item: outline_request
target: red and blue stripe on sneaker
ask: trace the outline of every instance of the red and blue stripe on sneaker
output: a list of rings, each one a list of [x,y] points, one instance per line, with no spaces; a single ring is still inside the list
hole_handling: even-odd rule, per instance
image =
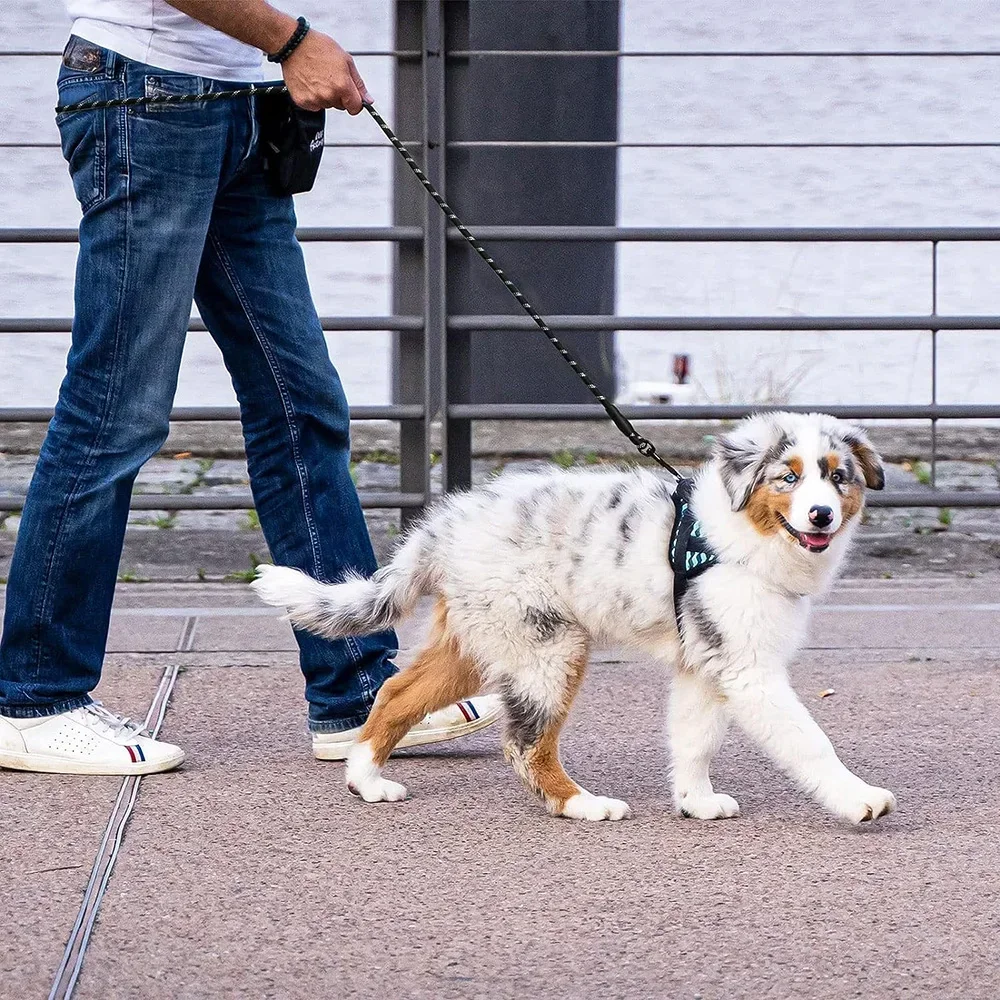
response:
[[[480,718],[479,714],[475,707],[474,703],[470,700],[457,702],[457,706],[460,710],[468,723]]]

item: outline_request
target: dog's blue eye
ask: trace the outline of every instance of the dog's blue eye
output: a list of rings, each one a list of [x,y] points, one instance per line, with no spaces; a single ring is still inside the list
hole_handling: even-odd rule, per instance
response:
[[[842,483],[844,479],[843,473],[839,470],[835,470],[831,475],[831,481],[837,484]]]
[[[797,482],[799,477],[795,473],[791,472],[782,478],[786,483],[793,484]]]

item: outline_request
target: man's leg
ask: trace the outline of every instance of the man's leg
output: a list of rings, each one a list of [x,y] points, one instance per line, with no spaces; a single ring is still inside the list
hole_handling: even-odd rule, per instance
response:
[[[335,582],[349,569],[369,576],[377,566],[360,504],[350,473],[349,409],[339,378],[334,369],[309,290],[301,249],[295,239],[295,217],[291,198],[276,198],[266,189],[258,162],[245,163],[217,200],[197,284],[196,299],[200,311],[224,355],[240,402],[251,483],[260,521],[274,561],[296,567],[324,581]],[[312,731],[329,733],[360,726],[367,717],[381,684],[396,671],[391,660],[398,646],[392,631],[366,637],[332,641],[297,632]]]
[[[66,375],[26,501],[10,575],[0,659],[0,715],[23,719],[51,716],[85,706],[99,680],[132,487],[137,471],[165,439],[198,266],[226,145],[226,128],[200,114],[172,116],[110,110],[69,115],[60,123],[63,145],[85,212],[81,223],[73,335]],[[97,81],[64,71],[63,102],[142,93],[145,75],[136,65],[104,52]]]

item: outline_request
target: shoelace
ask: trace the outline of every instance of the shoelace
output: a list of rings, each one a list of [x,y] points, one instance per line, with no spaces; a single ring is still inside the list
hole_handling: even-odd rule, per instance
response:
[[[143,730],[143,726],[127,717],[120,716],[104,707],[98,700],[82,707],[79,711],[87,717],[81,719],[86,725],[99,730],[106,730],[112,737],[139,735]]]

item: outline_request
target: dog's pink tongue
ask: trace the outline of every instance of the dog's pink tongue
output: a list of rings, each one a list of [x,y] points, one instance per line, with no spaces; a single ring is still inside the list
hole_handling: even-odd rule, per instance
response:
[[[830,537],[827,533],[802,533],[801,538],[810,549],[824,548],[829,545]]]

